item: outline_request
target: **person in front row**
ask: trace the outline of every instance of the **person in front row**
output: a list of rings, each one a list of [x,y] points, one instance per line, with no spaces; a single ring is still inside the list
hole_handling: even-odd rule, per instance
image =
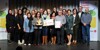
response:
[[[73,32],[73,15],[71,15],[71,10],[69,8],[68,10],[67,13],[68,11],[68,16],[66,18],[66,30],[68,41],[67,45],[71,45],[72,36]]]
[[[87,8],[86,7],[85,12],[82,16],[81,19],[82,25],[82,29],[83,41],[85,44],[86,42],[88,46],[89,45],[90,39],[90,25],[92,18],[91,14],[89,13],[89,9]]]
[[[80,21],[79,16],[77,13],[77,9],[75,7],[73,10],[73,44],[76,44],[77,42],[77,38],[79,25]]]
[[[14,38],[13,40],[14,36],[13,37],[14,32],[13,23],[14,20],[13,19],[12,10],[10,9],[9,8],[8,13],[6,16],[6,28],[8,35],[7,34],[8,38],[8,43],[9,43],[13,42]]]
[[[48,25],[47,27],[45,23],[44,25],[44,21],[48,19],[50,19],[50,17],[48,15],[46,10],[45,10],[42,16],[43,25],[43,29],[42,40],[42,45],[46,44],[47,46],[47,40],[48,42],[47,38],[48,40],[47,34],[48,36]]]
[[[62,10],[60,10],[59,9],[58,14],[55,19],[55,22],[58,21],[62,22],[60,23],[60,25],[61,23],[60,28],[56,28],[57,34],[57,42],[58,46],[60,43],[61,45],[64,44],[64,24],[66,23],[66,19],[64,15],[62,14]]]
[[[36,27],[35,32],[35,45],[40,45],[41,41],[41,37],[42,27],[42,23],[41,14],[42,13],[38,12],[36,14],[35,27]]]
[[[32,21],[31,14],[29,13],[27,13],[27,17],[24,21],[24,26],[23,26],[25,34],[25,38],[24,36],[25,40],[25,44],[23,45],[31,45],[32,43],[32,33],[34,30],[32,23]]]

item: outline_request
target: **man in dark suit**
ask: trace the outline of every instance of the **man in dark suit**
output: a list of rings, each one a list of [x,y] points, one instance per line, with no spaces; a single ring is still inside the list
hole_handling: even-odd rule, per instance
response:
[[[82,37],[82,27],[81,18],[84,13],[82,10],[84,8],[81,6],[79,6],[79,10],[78,14],[80,19],[79,28],[78,35],[77,39],[78,37],[77,41],[80,43],[81,43],[83,38]]]

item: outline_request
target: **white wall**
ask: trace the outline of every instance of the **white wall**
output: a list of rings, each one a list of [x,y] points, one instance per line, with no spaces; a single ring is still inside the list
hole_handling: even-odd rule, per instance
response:
[[[98,26],[98,41],[100,41],[100,21],[99,19]]]

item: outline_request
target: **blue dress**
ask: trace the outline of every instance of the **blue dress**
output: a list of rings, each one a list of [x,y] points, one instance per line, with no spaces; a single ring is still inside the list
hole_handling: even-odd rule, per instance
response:
[[[68,15],[70,16],[66,16],[66,30],[67,34],[73,34],[73,15]]]

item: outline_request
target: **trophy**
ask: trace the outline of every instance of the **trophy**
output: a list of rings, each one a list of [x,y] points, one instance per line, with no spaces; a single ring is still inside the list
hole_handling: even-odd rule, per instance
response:
[[[39,19],[38,18],[36,25],[42,25],[42,21]]]

